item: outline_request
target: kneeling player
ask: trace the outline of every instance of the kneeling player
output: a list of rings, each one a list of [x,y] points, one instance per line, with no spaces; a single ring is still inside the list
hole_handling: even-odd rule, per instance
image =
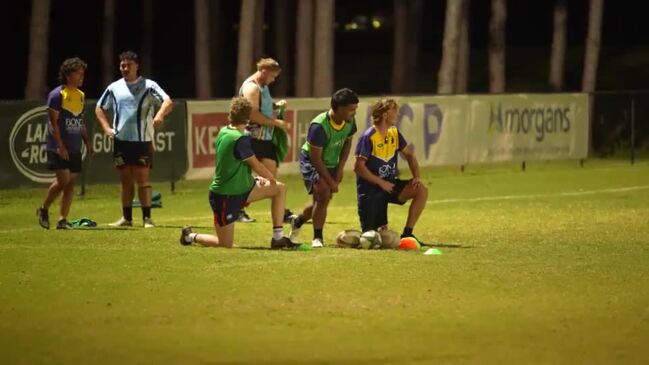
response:
[[[232,247],[234,240],[234,223],[237,219],[239,212],[246,204],[263,199],[271,198],[271,212],[273,224],[273,235],[271,239],[271,248],[295,248],[299,246],[292,243],[289,238],[283,236],[283,217],[285,205],[286,191],[284,184],[275,180],[273,176],[254,155],[249,136],[245,135],[245,127],[250,115],[252,107],[249,101],[241,97],[232,98],[229,116],[229,124],[220,130],[215,141],[216,159],[214,179],[209,188],[209,201],[213,211],[216,235],[195,233],[188,226],[182,229],[180,239],[181,245],[188,245],[195,241],[203,246]],[[258,174],[257,178],[252,177],[251,170]]]
[[[372,113],[373,125],[365,131],[359,139],[356,149],[356,161],[354,170],[357,175],[357,188],[358,210],[363,232],[371,230],[376,230],[388,224],[387,211],[388,203],[403,205],[409,200],[413,200],[409,208],[407,220],[401,237],[415,237],[412,231],[426,204],[428,193],[427,187],[419,180],[419,167],[414,152],[413,146],[408,144],[395,126],[398,109],[397,103],[392,99],[380,99],[372,107]],[[397,179],[397,165],[398,159],[397,152],[400,152],[407,162],[413,179],[405,180]]]

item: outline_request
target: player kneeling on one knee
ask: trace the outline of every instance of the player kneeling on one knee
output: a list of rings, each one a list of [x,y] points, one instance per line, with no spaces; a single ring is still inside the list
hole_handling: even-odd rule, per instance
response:
[[[214,216],[214,224],[217,235],[195,233],[189,226],[181,230],[180,243],[186,245],[196,242],[204,246],[225,247],[232,247],[234,243],[234,224],[238,217],[239,211],[245,206],[253,202],[264,199],[271,199],[271,213],[273,225],[271,243],[271,248],[298,248],[288,238],[283,236],[283,224],[286,195],[286,189],[284,185],[276,180],[271,173],[255,156],[251,146],[251,138],[244,133],[246,124],[249,118],[252,106],[248,100],[242,97],[234,97],[231,103],[229,114],[230,123],[219,131],[215,143],[216,158],[214,178],[209,187],[209,200]],[[253,177],[252,170],[259,176]]]
[[[419,166],[412,145],[408,144],[395,125],[399,109],[397,103],[392,99],[379,99],[372,107],[373,126],[369,127],[361,136],[357,144],[355,170],[357,177],[357,188],[358,210],[363,232],[378,229],[388,224],[387,209],[388,203],[404,205],[408,200],[412,200],[408,213],[407,220],[401,237],[414,237],[413,232],[414,227],[425,207],[428,195],[427,187],[419,180],[420,173]],[[408,180],[397,179],[397,167],[398,159],[397,152],[399,152],[407,162],[411,173],[413,177]]]

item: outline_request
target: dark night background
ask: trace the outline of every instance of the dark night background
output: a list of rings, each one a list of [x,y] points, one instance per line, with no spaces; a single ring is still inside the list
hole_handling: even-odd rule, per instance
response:
[[[392,12],[393,0],[340,1],[336,1],[335,65],[334,88],[348,86],[364,95],[389,94],[393,41]],[[649,32],[641,2],[605,0],[597,90],[647,89],[649,81]],[[508,92],[549,92],[548,75],[554,1],[510,1],[507,5],[507,55],[506,64]],[[84,88],[89,98],[96,98],[103,89],[101,74],[102,1],[76,0],[52,0],[51,11],[47,86],[55,87],[59,63],[67,57],[79,56],[88,62],[89,67]],[[194,30],[192,1],[155,1],[154,6],[154,21],[152,70],[143,70],[144,75],[154,79],[175,98],[190,98],[194,96]],[[0,99],[21,99],[25,92],[31,1],[5,1],[0,4],[2,16],[2,63],[5,75],[0,86]],[[212,25],[214,33],[222,36],[219,47],[212,50],[212,57],[219,57],[220,66],[213,71],[213,97],[231,97],[235,87],[237,43],[240,1],[219,1],[218,17],[222,21]],[[436,92],[446,1],[425,1],[416,93],[432,94]],[[568,5],[568,43],[565,66],[565,91],[580,91],[588,13],[588,0],[569,0]],[[490,3],[486,0],[472,0],[470,12],[471,41],[470,92],[479,93],[488,90],[487,59],[487,44]],[[116,0],[115,54],[127,49],[140,50],[140,26],[141,3],[136,0]],[[385,17],[385,25],[377,30],[345,31],[343,25],[360,15]],[[265,54],[273,56],[274,0],[266,0],[266,28]],[[281,75],[289,84],[289,97],[293,92],[293,59],[280,60],[290,71]],[[292,7],[284,11],[295,15],[295,1],[291,1]],[[115,78],[120,77],[115,62]]]

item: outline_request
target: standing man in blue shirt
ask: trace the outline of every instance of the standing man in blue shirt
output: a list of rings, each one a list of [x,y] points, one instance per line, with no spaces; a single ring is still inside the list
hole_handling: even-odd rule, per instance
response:
[[[285,100],[274,102],[268,87],[280,74],[281,68],[278,62],[271,58],[262,58],[257,63],[257,71],[243,82],[239,90],[239,95],[245,97],[253,106],[247,130],[252,138],[252,147],[256,157],[272,173],[273,177],[277,177],[277,171],[280,161],[278,161],[276,148],[272,141],[273,139],[274,128],[279,128],[288,133],[288,123],[278,118],[275,111],[277,106],[285,106]],[[242,209],[239,219],[240,222],[254,222]],[[284,214],[284,222],[290,222],[292,213],[287,209]]]
[[[139,75],[139,63],[137,54],[131,51],[127,51],[119,54],[120,70],[123,77],[108,86],[98,101],[95,112],[105,134],[113,138],[113,155],[115,166],[119,172],[121,187],[122,217],[110,226],[119,227],[132,226],[132,203],[134,196],[134,183],[137,184],[139,200],[142,204],[143,226],[150,229],[155,226],[151,218],[151,186],[149,182],[149,172],[152,165],[152,160],[154,129],[161,125],[166,115],[171,112],[173,104],[171,99],[157,83]],[[112,126],[108,121],[107,113],[108,109],[113,109],[113,119]]]
[[[60,67],[59,74],[60,85],[49,93],[47,101],[47,109],[49,118],[46,145],[48,164],[49,169],[55,172],[56,179],[49,187],[42,206],[37,210],[40,226],[46,229],[50,228],[48,210],[53,201],[62,193],[59,219],[56,228],[61,230],[70,228],[67,218],[74,195],[74,181],[81,169],[82,158],[81,147],[82,139],[85,143],[87,152],[90,155],[93,151],[88,139],[87,131],[83,117],[85,98],[84,93],[79,89],[83,83],[87,64],[77,57],[66,59]]]

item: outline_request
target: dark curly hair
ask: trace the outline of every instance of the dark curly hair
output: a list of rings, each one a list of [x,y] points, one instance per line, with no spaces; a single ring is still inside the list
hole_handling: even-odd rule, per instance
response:
[[[246,124],[249,118],[252,107],[251,103],[244,97],[234,97],[231,102],[230,107],[228,119],[233,125],[237,125]]]
[[[59,72],[59,81],[62,86],[67,82],[67,76],[74,72],[75,72],[81,69],[86,70],[88,65],[84,61],[77,57],[67,58],[69,59],[64,60],[60,67]]]

